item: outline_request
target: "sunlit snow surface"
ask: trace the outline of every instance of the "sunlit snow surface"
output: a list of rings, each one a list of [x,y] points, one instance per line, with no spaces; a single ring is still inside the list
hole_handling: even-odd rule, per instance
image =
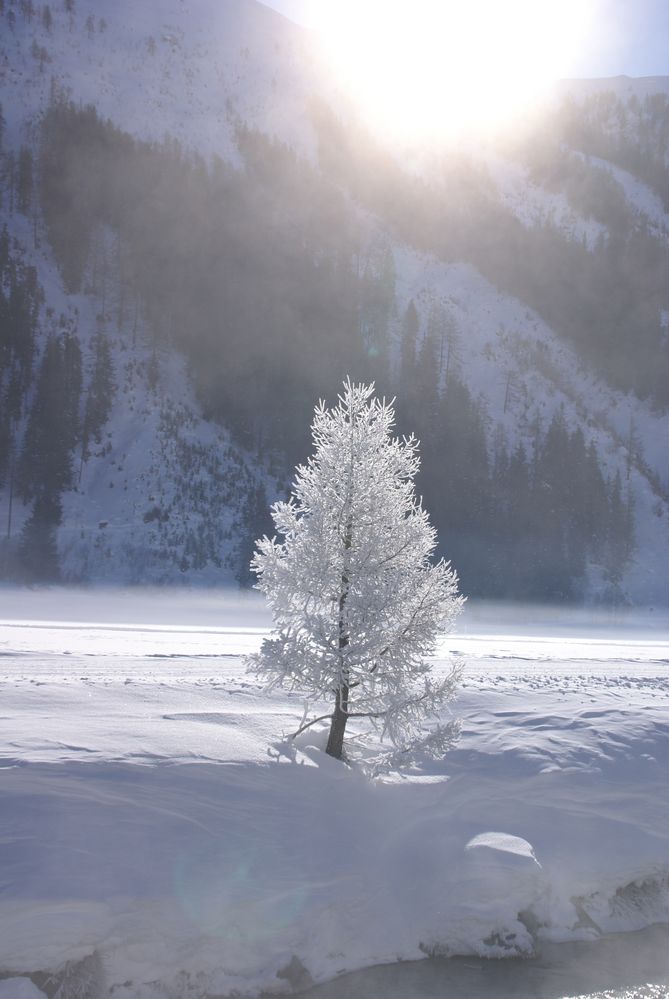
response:
[[[0,970],[15,973],[55,970],[97,951],[105,985],[116,997],[255,994],[262,988],[290,990],[292,958],[299,959],[302,984],[373,964],[419,958],[426,954],[521,955],[558,941],[580,941],[669,921],[669,629],[662,617],[468,608],[458,634],[444,638],[440,655],[455,652],[467,660],[464,686],[454,709],[464,725],[461,742],[447,758],[373,781],[322,756],[320,732],[305,733],[295,748],[282,741],[302,717],[298,695],[264,694],[243,668],[242,656],[257,647],[270,622],[258,599],[211,593],[0,591],[0,795]]]

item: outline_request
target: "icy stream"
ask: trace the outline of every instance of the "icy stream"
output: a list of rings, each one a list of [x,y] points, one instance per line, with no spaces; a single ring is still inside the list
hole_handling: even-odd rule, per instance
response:
[[[491,999],[604,999],[665,999],[669,994],[669,924],[633,933],[611,935],[596,942],[542,945],[539,956],[533,959],[499,961],[471,958],[438,959],[386,965],[350,974],[305,993],[304,999]]]

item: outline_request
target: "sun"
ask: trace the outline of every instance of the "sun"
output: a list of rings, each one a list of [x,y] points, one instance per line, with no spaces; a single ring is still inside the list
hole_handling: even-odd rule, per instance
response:
[[[593,24],[596,0],[332,0],[321,0],[312,7],[313,21],[325,63],[341,90],[351,97],[368,126],[389,138],[410,141],[435,139],[465,132],[489,131],[509,125],[538,103],[558,78],[569,76],[576,57],[581,54]]]

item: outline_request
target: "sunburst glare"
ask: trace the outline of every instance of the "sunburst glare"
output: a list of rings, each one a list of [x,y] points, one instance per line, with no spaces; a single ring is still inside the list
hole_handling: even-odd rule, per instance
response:
[[[438,138],[467,131],[487,131],[504,127],[535,106],[558,78],[567,76],[586,43],[594,20],[596,0],[421,0],[340,0],[335,4],[314,4],[315,26],[329,70],[333,71],[338,85],[352,98],[365,122],[375,131],[393,139],[416,140]]]

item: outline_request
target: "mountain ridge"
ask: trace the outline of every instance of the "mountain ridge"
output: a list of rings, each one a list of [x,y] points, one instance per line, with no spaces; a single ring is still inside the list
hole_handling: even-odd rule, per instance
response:
[[[207,58],[224,33],[206,32],[195,15],[207,18],[208,5],[164,1],[132,29],[124,25],[120,6],[102,29],[98,5],[79,0],[72,14],[54,6],[48,31],[43,8],[29,21],[16,6],[14,31],[2,50],[3,111],[7,122],[4,147],[17,160],[22,147],[31,151],[36,163],[43,145],[40,121],[55,97],[95,103],[103,118],[111,109],[121,130],[156,145],[169,121],[176,138],[209,158],[221,157],[236,172],[276,167],[282,144],[305,166],[305,177],[325,177],[317,197],[340,188],[343,198],[332,217],[356,228],[359,243],[354,324],[369,359],[360,372],[375,374],[378,337],[392,383],[399,378],[403,319],[412,301],[419,303],[415,361],[427,350],[431,317],[442,308],[458,329],[457,360],[436,388],[443,394],[454,371],[480,402],[490,468],[507,449],[533,449],[538,420],[545,431],[562,406],[570,434],[580,430],[612,482],[617,474],[634,516],[635,552],[620,571],[598,565],[593,555],[572,598],[659,601],[668,595],[666,557],[669,550],[666,450],[669,422],[666,412],[610,385],[533,308],[480,274],[471,260],[439,258],[422,247],[412,247],[393,221],[374,213],[342,176],[332,178],[324,152],[324,131],[312,115],[313,100],[327,100],[327,86],[316,75],[301,32],[272,10],[240,0],[225,10],[238,12],[236,35],[229,22],[224,61]],[[9,206],[10,184],[5,180],[3,208],[13,239],[18,240],[45,290],[36,357],[56,330],[58,313],[76,321],[86,364],[100,314],[111,341],[118,390],[103,442],[87,461],[81,483],[63,493],[63,516],[57,532],[61,574],[67,579],[218,582],[247,578],[242,562],[250,550],[251,535],[262,528],[261,506],[284,492],[291,468],[272,450],[260,457],[258,439],[235,443],[206,419],[207,402],[171,343],[146,319],[109,319],[121,296],[112,262],[103,293],[87,259],[87,283],[76,295],[65,290],[56,271],[39,197],[33,190],[27,212]],[[532,165],[496,151],[476,165],[477,191],[454,160],[443,174],[430,170],[424,181],[431,192],[443,185],[444,197],[478,205],[482,220],[500,200],[526,231],[549,231],[590,253],[610,238],[610,226],[574,208],[574,192],[559,185],[554,195]],[[657,241],[667,239],[667,216],[646,183],[612,161],[579,153],[585,163],[580,192],[603,171],[612,178],[611,204],[626,206],[629,228],[655,225]],[[180,460],[168,457],[173,443],[159,433],[161,392],[191,426]],[[185,482],[182,455],[203,442],[205,506],[195,515]],[[125,458],[133,435],[156,457],[148,464],[165,472],[142,480]],[[104,259],[113,260],[118,234],[105,223],[94,237]],[[215,476],[245,482],[235,499],[226,486],[220,504],[212,503]],[[31,507],[15,498],[10,540],[19,538]],[[23,414],[14,426],[16,452],[27,424],[34,387],[25,394]],[[270,138],[269,152],[243,153],[256,134]],[[236,453],[229,470],[213,457],[228,449]],[[458,544],[444,515],[446,552]],[[258,6],[267,32],[253,33]],[[7,481],[0,502],[0,517],[7,517]],[[135,393],[137,410],[132,420],[125,401]],[[126,481],[133,503],[116,498]],[[565,177],[578,176],[570,151]],[[150,368],[165,369],[152,388]],[[135,105],[125,96],[133,91],[145,95]],[[146,553],[163,552],[152,569]],[[280,306],[287,292],[278,287],[275,303]],[[250,14],[243,32],[241,12]]]

